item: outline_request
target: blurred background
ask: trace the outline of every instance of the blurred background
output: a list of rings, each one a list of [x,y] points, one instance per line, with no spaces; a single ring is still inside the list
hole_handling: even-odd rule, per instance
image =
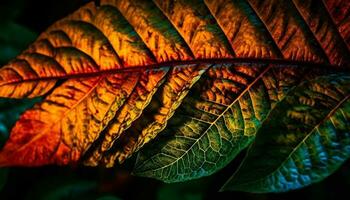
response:
[[[271,199],[273,200],[294,199],[298,198],[323,200],[332,199],[341,199],[343,194],[347,194],[350,187],[350,165],[349,161],[335,173],[320,183],[298,190],[286,193],[274,194],[252,194],[240,192],[217,192],[222,185],[232,174],[243,157],[243,152],[235,161],[216,174],[209,177],[183,183],[167,184],[152,179],[136,177],[130,175],[135,157],[130,159],[124,164],[110,169],[82,167],[61,167],[51,166],[36,168],[0,168],[0,199],[14,199],[18,200],[25,199],[31,200],[48,199],[82,199],[86,200],[93,199],[107,200],[124,199],[149,199],[168,200],[179,199],[184,200],[217,199],[237,199],[242,200],[246,199],[259,200]],[[89,0],[10,0],[0,0],[0,62],[1,66],[17,55],[31,43],[44,30],[55,21],[63,17],[85,4]],[[0,146],[2,146],[8,137],[9,131],[21,112],[30,107],[41,99],[25,100],[9,100],[0,98]]]

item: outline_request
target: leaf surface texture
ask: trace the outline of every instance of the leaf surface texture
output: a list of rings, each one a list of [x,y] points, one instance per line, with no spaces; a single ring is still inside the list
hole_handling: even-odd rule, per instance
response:
[[[13,128],[9,139],[0,153],[0,166],[38,166],[50,164],[73,164],[82,163],[90,166],[103,165],[109,167],[124,161],[146,145],[138,156],[134,172],[139,175],[156,178],[168,182],[182,181],[209,175],[224,167],[241,151],[258,138],[256,145],[283,135],[280,128],[271,124],[280,122],[277,118],[289,116],[283,106],[291,99],[290,107],[297,106],[297,98],[306,99],[297,92],[311,91],[311,85],[321,82],[330,87],[340,87],[337,81],[346,81],[349,67],[349,2],[337,0],[293,0],[289,1],[269,0],[196,0],[192,1],[178,0],[131,1],[125,0],[101,0],[99,7],[91,2],[51,26],[26,50],[0,69],[0,96],[10,98],[31,98],[43,96],[43,100],[24,112]],[[334,126],[335,134],[347,132],[346,120]],[[340,72],[342,79],[332,82],[331,78],[318,79],[318,77]],[[309,108],[323,111],[316,116],[322,118],[327,110],[335,108],[331,106],[326,108]],[[267,127],[272,127],[274,136],[261,136],[267,131]],[[307,182],[287,188],[296,188],[314,182],[314,177]],[[327,93],[323,101],[332,101],[333,96]],[[303,117],[304,129],[312,125]],[[342,96],[348,96],[349,90],[342,89]],[[313,101],[318,97],[317,93],[305,102]],[[330,163],[327,167],[334,169],[336,164]],[[331,111],[338,120],[338,111]],[[304,113],[305,117],[309,120],[309,113]],[[344,146],[346,141],[338,140]],[[290,127],[296,122],[290,121]]]

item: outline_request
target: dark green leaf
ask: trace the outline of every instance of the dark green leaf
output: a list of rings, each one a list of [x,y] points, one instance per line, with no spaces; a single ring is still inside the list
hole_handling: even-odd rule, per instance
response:
[[[255,141],[248,152],[247,156],[237,172],[226,184],[223,188],[225,190],[238,190],[250,192],[281,192],[290,190],[300,188],[321,180],[333,173],[350,155],[350,82],[350,74],[336,74],[318,78],[313,81],[305,83],[298,87],[275,108],[264,123],[258,133]]]
[[[0,63],[3,64],[11,59],[12,59],[17,55],[34,40],[37,36],[36,34],[27,28],[18,24],[17,24],[12,21],[0,21],[0,47],[1,45],[0,52]],[[0,11],[1,13],[1,8]]]

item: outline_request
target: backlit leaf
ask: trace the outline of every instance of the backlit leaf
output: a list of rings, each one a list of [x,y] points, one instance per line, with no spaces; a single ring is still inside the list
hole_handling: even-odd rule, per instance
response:
[[[0,166],[38,166],[52,164],[82,164],[92,166],[102,165],[110,168],[117,162],[121,163],[143,147],[148,146],[139,154],[135,168],[135,174],[156,178],[168,182],[184,181],[212,174],[227,165],[236,155],[253,141],[257,132],[261,135],[271,121],[272,114],[287,112],[282,105],[298,91],[308,91],[307,85],[315,78],[340,71],[347,77],[349,65],[349,5],[339,0],[295,0],[289,1],[267,0],[164,0],[145,1],[141,0],[101,0],[99,4],[90,2],[75,12],[53,24],[26,50],[0,69],[0,96],[11,98],[31,98],[43,96],[43,100],[24,112],[12,129],[10,137],[0,152]],[[329,79],[322,79],[326,85],[335,84]],[[277,116],[273,123],[280,123]]]

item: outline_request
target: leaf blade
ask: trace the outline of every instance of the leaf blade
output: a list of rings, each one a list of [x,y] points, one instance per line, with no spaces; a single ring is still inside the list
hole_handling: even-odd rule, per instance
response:
[[[51,58],[50,62],[57,61],[56,54],[57,48],[66,47],[71,47],[81,54],[85,54],[90,57],[74,63],[81,66],[76,68],[68,65],[63,67],[67,73],[62,73],[59,66],[41,65],[40,70],[50,69],[57,75],[39,73],[34,80],[27,76],[21,77],[6,76],[6,70],[0,70],[0,75],[3,79],[1,85],[9,85],[10,89],[6,87],[0,87],[0,94],[4,97],[21,98],[26,97],[28,91],[24,92],[11,94],[13,81],[20,83],[27,81],[39,82],[38,87],[49,88],[48,83],[42,83],[49,79],[53,81],[70,77],[93,75],[107,73],[111,71],[118,72],[128,69],[166,65],[170,62],[184,62],[179,64],[187,64],[200,58],[206,60],[209,64],[211,59],[231,59],[233,54],[237,54],[236,58],[257,58],[274,59],[283,57],[292,61],[303,61],[329,64],[321,48],[314,44],[316,40],[306,29],[304,24],[300,22],[302,18],[296,11],[285,10],[287,2],[271,1],[269,5],[277,6],[280,11],[272,18],[277,21],[279,28],[274,28],[273,24],[269,18],[272,14],[261,10],[263,7],[271,13],[274,9],[267,5],[260,6],[258,1],[244,1],[240,2],[224,0],[220,3],[225,6],[219,11],[211,1],[199,1],[195,4],[188,2],[176,2],[173,9],[165,3],[158,2],[157,5],[151,2],[101,1],[101,6],[97,8],[93,2],[87,4],[72,14],[49,27],[25,53],[34,53]],[[342,40],[338,40],[331,46],[338,46],[333,51],[342,51],[330,59],[330,63],[338,63],[342,65],[348,65],[349,48],[338,47]],[[177,20],[183,8],[183,15],[189,18],[184,26]],[[231,13],[227,18],[232,18],[235,24],[228,24],[222,13]],[[188,31],[199,24],[203,32],[197,32],[194,38],[194,31]],[[47,93],[49,89],[36,93],[32,93],[30,97],[41,96]],[[87,60],[92,59],[97,63],[97,67],[90,67]],[[36,84],[24,84],[29,90],[35,90]],[[9,64],[6,68],[17,70],[18,66]],[[329,19],[320,17],[320,21],[330,24]],[[268,42],[264,44],[255,40],[263,40]],[[322,43],[325,48],[329,51],[327,44]],[[236,34],[230,35],[231,28]],[[130,13],[135,8],[138,12]],[[329,32],[336,32],[331,27]],[[284,27],[283,20],[288,22]],[[327,11],[323,7],[319,11]],[[250,33],[250,37],[242,35]],[[336,25],[339,30],[344,29]],[[308,36],[312,41],[307,41]],[[201,12],[195,12],[196,8]],[[162,45],[156,45],[154,41]],[[50,88],[55,84],[51,83]],[[252,26],[259,27],[254,29]]]
[[[21,117],[12,130],[11,135],[5,146],[1,151],[0,162],[2,166],[15,165],[21,165],[25,164],[34,166],[46,164],[64,164],[77,162],[81,155],[96,138],[104,126],[114,116],[115,112],[131,92],[138,79],[138,73],[131,74],[127,77],[119,75],[113,75],[81,79],[71,79],[58,88],[42,102],[33,108],[25,112]],[[26,134],[22,133],[26,130]]]
[[[285,110],[277,109],[270,114],[270,118],[259,132],[255,142],[250,149],[246,158],[237,172],[225,185],[223,189],[238,190],[256,192],[281,192],[302,187],[321,180],[333,172],[350,156],[349,145],[350,140],[349,137],[348,113],[349,105],[349,91],[347,87],[349,83],[349,76],[345,74],[322,77],[311,82],[298,87],[294,93],[278,106],[290,109]],[[255,168],[255,175],[249,175],[246,170]],[[274,120],[277,118],[284,123],[277,124]],[[285,129],[285,133],[278,132]],[[260,148],[264,148],[263,155]],[[318,96],[313,92],[319,92]],[[281,126],[278,130],[275,126]],[[300,122],[300,126],[295,123]],[[266,132],[267,128],[271,132]],[[270,163],[265,161],[270,159]],[[319,108],[323,105],[323,109]],[[263,138],[261,134],[265,134]]]
[[[214,173],[225,165],[242,149],[248,145],[272,108],[285,97],[286,93],[302,79],[303,75],[314,76],[305,72],[314,68],[331,67],[342,69],[349,67],[349,50],[341,37],[346,38],[347,32],[343,30],[347,23],[346,12],[341,12],[337,19],[328,2],[312,7],[313,1],[300,2],[296,0],[284,2],[276,0],[247,0],[241,1],[231,0],[161,1],[152,1],[102,0],[100,6],[90,2],[75,12],[54,24],[38,37],[36,42],[14,60],[0,70],[0,96],[15,98],[29,98],[45,95],[50,97],[42,104],[54,104],[58,107],[65,107],[72,102],[67,97],[62,103],[50,99],[53,93],[61,98],[80,94],[83,102],[94,102],[93,97],[85,98],[83,93],[89,96],[89,91],[78,92],[78,88],[68,95],[65,91],[66,84],[76,83],[83,89],[85,84],[78,84],[77,80],[92,80],[107,77],[120,77],[126,81],[113,87],[102,87],[109,91],[97,92],[93,96],[102,100],[92,109],[82,106],[76,101],[78,109],[68,109],[67,113],[73,113],[57,124],[66,124],[64,135],[57,129],[50,137],[50,125],[38,126],[40,130],[17,140],[20,147],[25,140],[38,137],[44,139],[37,145],[23,145],[23,149],[29,146],[35,146],[36,150],[49,146],[54,155],[56,142],[67,143],[68,159],[58,156],[57,160],[48,158],[48,153],[38,153],[30,163],[42,164],[75,162],[81,159],[88,158],[84,164],[89,165],[105,164],[112,166],[115,160],[122,161],[140,149],[143,145],[163,132],[167,135],[172,125],[178,135],[182,130],[194,137],[201,136],[192,146],[198,146],[196,152],[200,152],[192,164],[196,165],[196,177]],[[196,66],[210,66],[222,66],[231,65],[236,67],[235,73],[217,68],[206,76],[202,77],[200,68],[189,73]],[[183,139],[181,143],[168,148],[174,149],[188,145],[190,138]],[[65,113],[53,108],[49,119]],[[143,73],[139,82],[128,76]],[[256,69],[262,66],[274,67],[265,74],[264,70]],[[168,71],[173,72],[178,69],[185,73],[173,76]],[[45,162],[32,161],[44,155]],[[205,163],[206,173],[197,172]],[[206,155],[201,148],[209,149],[211,153]],[[184,163],[176,162],[176,165],[186,168]],[[304,69],[288,70],[292,66]],[[195,133],[199,127],[205,133]],[[46,144],[51,137],[54,144]],[[330,9],[329,16],[320,13],[326,12]],[[25,114],[21,123],[28,120]],[[20,128],[14,128],[15,132],[21,132]],[[156,75],[152,76],[148,71],[153,71]],[[174,85],[179,86],[174,89],[168,89]],[[106,84],[114,85],[113,80]],[[76,120],[76,124],[67,122]],[[54,125],[55,120],[49,120]]]
[[[245,65],[241,66],[237,66],[224,66],[208,71],[208,74],[217,73],[217,80],[213,79],[213,88],[206,89],[203,82],[198,84],[197,88],[192,88],[192,91],[196,91],[202,95],[208,93],[208,98],[204,97],[199,98],[196,93],[192,94],[183,104],[178,113],[169,121],[169,128],[164,130],[151,146],[144,148],[139,155],[135,165],[134,174],[154,178],[167,182],[177,182],[207,176],[217,171],[227,164],[243,149],[254,139],[255,133],[260,127],[266,116],[278,101],[282,100],[289,90],[301,79],[303,72],[292,67],[284,69],[275,68],[273,65],[265,66],[257,66],[251,67],[250,72]],[[211,89],[216,88],[219,80],[226,84],[220,92],[216,92],[217,97],[213,98]],[[225,83],[225,77],[230,78],[238,82]],[[242,85],[238,90],[239,79]],[[212,85],[209,80],[207,85]],[[218,103],[222,100],[222,104]],[[183,167],[178,168],[179,165]]]

